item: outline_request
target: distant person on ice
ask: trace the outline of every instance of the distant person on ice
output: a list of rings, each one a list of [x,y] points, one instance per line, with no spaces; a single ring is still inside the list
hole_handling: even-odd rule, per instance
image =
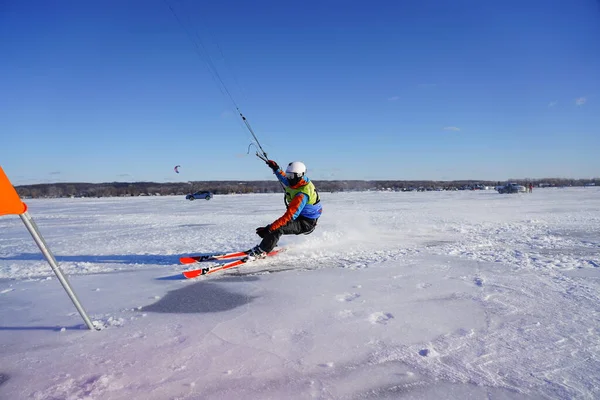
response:
[[[322,210],[318,193],[313,183],[305,176],[306,166],[301,162],[297,161],[289,163],[284,173],[275,161],[269,159],[266,163],[285,187],[285,202],[287,206],[286,212],[279,218],[269,225],[256,229],[256,234],[262,238],[261,243],[247,252],[251,257],[262,258],[274,249],[282,235],[298,234],[310,234],[316,227],[318,218],[321,216]]]

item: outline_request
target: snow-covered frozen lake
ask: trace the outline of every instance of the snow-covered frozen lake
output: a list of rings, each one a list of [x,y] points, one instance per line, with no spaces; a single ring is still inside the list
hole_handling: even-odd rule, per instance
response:
[[[308,236],[284,236],[280,243],[289,250],[269,259],[194,280],[182,280],[178,257],[188,254],[245,250],[259,243],[254,228],[268,224],[283,213],[282,194],[215,196],[212,200],[190,202],[180,197],[27,200],[30,213],[91,318],[105,329],[89,332],[18,216],[0,217],[0,399],[592,399],[600,399],[600,188],[568,188],[564,189],[534,189],[533,194],[501,195],[493,191],[404,193],[321,193],[324,210],[316,231]]]

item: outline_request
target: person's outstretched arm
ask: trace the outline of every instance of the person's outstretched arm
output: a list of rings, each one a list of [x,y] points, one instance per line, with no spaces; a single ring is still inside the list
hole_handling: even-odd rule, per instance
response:
[[[267,160],[266,163],[272,170],[280,182],[286,186],[289,186],[289,183],[285,175],[285,173],[279,166],[276,162],[272,160]]]

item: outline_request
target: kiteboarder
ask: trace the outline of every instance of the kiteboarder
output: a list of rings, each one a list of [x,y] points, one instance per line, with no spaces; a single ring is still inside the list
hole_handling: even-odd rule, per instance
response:
[[[271,224],[256,229],[256,234],[262,238],[261,243],[247,252],[251,257],[262,258],[274,249],[282,235],[291,234],[311,234],[316,227],[318,219],[321,215],[322,209],[318,193],[314,185],[306,175],[306,167],[302,162],[296,161],[288,163],[285,173],[274,160],[267,160],[266,163],[272,170],[285,189],[285,197],[287,208],[285,213]]]

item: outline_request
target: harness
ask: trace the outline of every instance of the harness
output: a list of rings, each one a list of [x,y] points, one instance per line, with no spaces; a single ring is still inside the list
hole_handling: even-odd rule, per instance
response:
[[[294,188],[286,187],[285,190],[284,200],[287,207],[292,198],[296,196],[299,192],[307,195],[309,199],[307,203],[309,205],[317,205],[320,201],[320,197],[313,183],[309,181],[309,183],[298,188]]]
[[[298,193],[302,193],[308,196],[307,205],[315,205],[320,203],[320,197],[313,183],[309,181],[309,183],[298,188],[294,188],[286,187],[285,190],[284,201],[287,207],[292,198],[296,196]],[[317,219],[312,219],[305,217],[300,216],[299,218],[305,218],[308,220],[313,220],[314,224],[310,230],[303,234],[308,234],[312,233],[315,229],[317,224]]]

